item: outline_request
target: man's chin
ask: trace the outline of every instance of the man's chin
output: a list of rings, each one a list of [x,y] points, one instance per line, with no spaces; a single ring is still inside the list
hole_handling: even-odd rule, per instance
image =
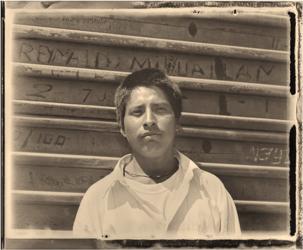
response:
[[[148,158],[152,159],[164,157],[163,156],[167,153],[163,150],[159,150],[159,147],[153,148],[147,147],[146,149],[140,150],[141,151],[137,152],[137,155],[140,155],[141,157]]]

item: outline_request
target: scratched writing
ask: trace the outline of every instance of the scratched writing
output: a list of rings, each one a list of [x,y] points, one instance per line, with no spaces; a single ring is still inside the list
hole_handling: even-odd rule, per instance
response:
[[[256,66],[258,67],[251,67],[250,65],[246,64],[240,64],[236,65],[233,67],[231,67],[232,63],[228,61],[223,60],[220,58],[216,58],[215,61],[215,69],[216,75],[218,79],[227,80],[233,80],[245,82],[258,81],[263,81],[266,79],[270,79],[275,68],[273,64],[262,64]]]
[[[80,86],[74,85],[71,90],[70,84],[63,85],[63,84],[58,85],[58,84],[53,85],[48,83],[33,83],[25,92],[25,99],[36,100],[46,99],[50,101],[60,101],[61,98],[65,102],[69,97],[70,102],[91,103],[99,103],[103,104],[105,100],[110,99],[111,101],[113,97],[113,93],[106,93],[110,90],[104,89],[99,89],[103,86],[98,86],[98,88],[84,88]]]
[[[59,23],[66,23],[69,25],[78,25],[75,27],[78,27],[79,23],[84,24],[94,25],[92,24],[102,25],[106,24],[111,21],[112,21],[111,19],[103,17],[98,16],[94,16],[89,18],[86,18],[84,17],[80,19],[76,17],[72,17],[68,16],[70,17],[62,17]]]
[[[86,175],[70,176],[66,175],[60,176],[56,176],[45,174],[40,174],[36,176],[35,184],[36,183],[40,183],[43,185],[60,188],[65,187],[73,187],[78,188],[78,186],[83,186],[87,187],[94,183],[95,182],[100,179],[100,175]]]
[[[272,43],[271,45],[273,49],[280,50],[285,50],[287,49],[287,45],[285,41],[280,38],[274,37],[272,37]]]
[[[135,51],[119,48],[103,47],[95,47],[83,48],[83,46],[75,45],[67,47],[63,45],[47,43],[31,42],[20,41],[17,56],[17,60],[24,62],[74,67],[128,71],[132,71],[144,68],[159,68],[172,75],[217,79],[253,82],[285,82],[285,73],[288,69],[284,64],[227,58],[205,56],[201,55],[197,56],[185,54],[174,54],[167,52],[156,53],[151,51]],[[75,77],[79,77],[75,71],[70,74],[76,74]],[[54,76],[61,73],[53,72]]]
[[[62,78],[62,76],[67,77],[78,79],[79,79],[79,71],[77,70],[70,71],[68,70],[59,70],[51,69],[50,73],[52,77],[57,78]]]
[[[241,65],[236,74],[235,80],[236,79],[237,80],[247,81],[251,80],[252,76],[250,75],[248,67],[245,65]]]
[[[219,97],[219,102],[218,100],[219,106],[219,114],[222,115],[231,115],[231,114],[228,110],[227,100],[225,95],[224,94],[220,94]]]
[[[269,163],[275,165],[288,164],[288,153],[286,149],[281,148],[272,146],[272,147],[257,146],[253,145],[250,149],[246,158],[246,159],[255,163],[265,163],[263,164]]]
[[[63,146],[65,143],[66,137],[62,135],[57,135],[45,133],[39,133],[38,139],[37,142],[38,144],[42,144],[51,145],[49,144],[56,146]]]
[[[82,90],[85,91],[85,95],[82,102],[85,103],[89,95],[91,94],[92,90],[90,89],[85,88],[85,89]]]
[[[288,165],[289,161],[288,156],[288,152],[287,148],[280,146],[270,145],[252,144],[254,145],[243,143],[239,144],[218,142],[206,139],[200,141],[200,145],[195,143],[188,143],[177,140],[177,148],[182,152],[190,156],[195,161],[223,163],[247,164],[258,165],[265,165],[284,166]]]
[[[95,68],[103,68],[114,67],[115,63],[119,65],[119,61],[116,60],[115,62],[105,53],[98,51],[91,51],[91,53],[86,49],[81,49],[73,50],[69,48],[61,48],[49,45],[43,44],[44,45],[39,44],[23,43],[20,45],[18,58],[27,62],[35,62],[43,64],[59,65],[76,67]]]
[[[33,133],[33,129],[31,129],[33,128],[29,129],[27,135],[26,133],[25,139],[24,139],[22,144],[21,147],[21,148],[25,148],[27,146],[30,139]]]
[[[97,99],[97,102],[98,100],[101,104],[107,97],[107,93],[105,92],[104,91],[102,95],[101,93],[101,97],[98,95],[96,94],[102,91],[93,91],[92,89],[88,88],[84,88],[81,90],[85,93],[83,98],[82,103],[86,103],[89,97],[92,97],[92,93],[94,93]]]
[[[27,96],[36,97],[44,99],[48,96],[44,95],[49,92],[53,89],[53,86],[50,84],[33,84],[33,86],[34,92],[28,93],[26,94]]]
[[[35,129],[31,128],[24,133],[20,132],[18,132],[18,137],[16,140],[20,145],[21,149],[25,148],[32,143],[35,144],[50,145],[58,147],[61,147],[65,145],[67,139],[66,136],[58,134],[59,135],[52,133],[36,132]],[[21,135],[23,135],[22,138],[24,139],[20,140],[21,136]]]
[[[201,64],[195,63],[191,63],[188,61],[180,59],[176,57],[169,56],[169,57],[158,58],[158,60],[153,60],[150,58],[145,58],[141,59],[135,56],[134,56],[131,61],[130,67],[130,71],[139,70],[139,69],[148,68],[157,68],[164,69],[167,73],[172,75],[191,76],[195,77],[200,76],[202,76],[210,78],[211,69],[207,69],[212,65],[206,65],[202,66]]]
[[[268,67],[261,65],[260,65],[257,70],[256,77],[257,81],[261,80],[261,79],[265,77],[263,76],[267,76],[271,75],[272,71],[273,71],[274,67],[273,65],[269,65]]]
[[[22,131],[21,131],[17,129],[16,128],[13,132],[13,141],[15,141],[15,142],[21,139],[19,138],[22,138]]]

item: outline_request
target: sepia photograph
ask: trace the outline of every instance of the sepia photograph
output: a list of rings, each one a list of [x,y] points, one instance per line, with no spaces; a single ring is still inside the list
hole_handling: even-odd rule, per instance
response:
[[[5,16],[5,68],[4,91],[5,95],[4,130],[5,135],[4,190],[4,249],[58,249],[67,248],[74,249],[136,247],[226,247],[245,248],[260,246],[302,246],[301,195],[302,180],[301,159],[302,129],[301,70],[302,2],[256,2],[114,1],[6,1],[3,5]]]

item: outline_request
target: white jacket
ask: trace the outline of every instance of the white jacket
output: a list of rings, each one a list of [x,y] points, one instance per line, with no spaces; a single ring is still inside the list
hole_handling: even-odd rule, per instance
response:
[[[220,180],[215,176],[199,168],[196,164],[183,154],[178,152],[179,167],[182,171],[182,177],[180,183],[168,200],[166,210],[169,211],[167,220],[161,224],[161,230],[153,231],[149,230],[155,222],[145,210],[143,206],[138,201],[135,194],[129,189],[125,181],[122,171],[123,166],[129,161],[131,155],[127,155],[121,158],[115,167],[112,173],[97,182],[90,187],[85,194],[82,200],[74,222],[73,231],[76,237],[91,237],[99,239],[192,239],[231,237],[239,237],[241,232],[237,212],[233,201],[231,197]]]

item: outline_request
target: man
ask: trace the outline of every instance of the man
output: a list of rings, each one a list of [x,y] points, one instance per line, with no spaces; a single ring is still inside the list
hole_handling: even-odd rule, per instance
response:
[[[131,149],[131,154],[122,157],[114,168],[113,172],[90,187],[82,199],[74,224],[73,231],[79,236],[92,236],[98,238],[152,239],[175,238],[179,239],[230,236],[236,236],[240,234],[239,220],[233,200],[219,179],[213,175],[202,170],[186,156],[175,149],[175,138],[182,107],[182,96],[179,87],[174,83],[161,71],[157,69],[145,69],[129,74],[116,90],[115,101],[118,121],[121,133],[127,140]]]

